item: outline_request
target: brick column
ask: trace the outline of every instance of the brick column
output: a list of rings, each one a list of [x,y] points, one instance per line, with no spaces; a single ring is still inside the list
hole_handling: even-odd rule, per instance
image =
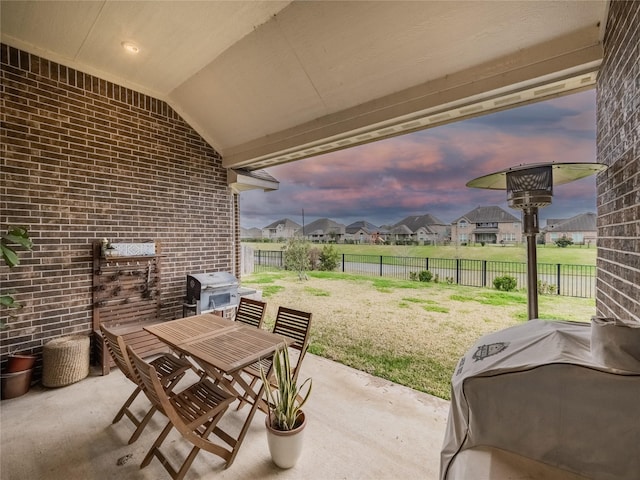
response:
[[[598,199],[598,241],[596,306],[598,315],[640,321],[640,84],[640,1],[611,1],[606,34],[604,41],[604,59],[597,81],[597,139],[598,161],[608,165],[609,169],[597,177]]]

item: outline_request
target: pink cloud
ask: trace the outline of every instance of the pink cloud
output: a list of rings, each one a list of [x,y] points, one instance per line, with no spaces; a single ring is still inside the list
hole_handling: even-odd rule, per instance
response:
[[[407,216],[429,212],[446,220],[451,220],[479,205],[506,203],[505,193],[466,188],[466,182],[476,177],[518,165],[545,162],[592,162],[596,159],[593,93],[586,92],[515,111],[509,111],[360,146],[272,168],[268,171],[281,181],[280,191],[270,193],[247,192],[241,202],[243,211],[255,218],[268,217],[272,220],[299,214],[302,207],[309,215],[339,219],[366,219],[375,223],[393,223]],[[567,202],[568,197],[585,199],[583,204],[590,205],[594,196],[593,184],[577,182],[557,189],[558,197],[555,207]]]

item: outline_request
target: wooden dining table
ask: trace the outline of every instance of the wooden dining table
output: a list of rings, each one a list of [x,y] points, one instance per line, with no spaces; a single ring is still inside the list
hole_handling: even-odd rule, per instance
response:
[[[243,368],[263,359],[272,357],[276,350],[294,343],[293,339],[238,322],[227,319],[212,313],[208,313],[165,322],[143,328],[157,337],[177,352],[189,357],[201,367],[205,373],[235,396],[239,396],[246,392],[251,399],[251,408],[237,437],[216,426],[213,433],[230,446],[230,455],[226,464],[227,468],[232,464],[243,441],[262,399],[265,387],[261,382],[257,382],[259,386],[252,386],[241,374]]]

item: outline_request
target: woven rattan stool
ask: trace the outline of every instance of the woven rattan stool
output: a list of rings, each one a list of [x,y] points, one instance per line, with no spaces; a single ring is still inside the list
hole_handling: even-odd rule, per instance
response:
[[[78,335],[57,338],[50,341],[43,346],[43,367],[42,382],[45,387],[59,387],[68,385],[76,382],[88,376],[89,372],[89,360],[90,340],[88,336]]]

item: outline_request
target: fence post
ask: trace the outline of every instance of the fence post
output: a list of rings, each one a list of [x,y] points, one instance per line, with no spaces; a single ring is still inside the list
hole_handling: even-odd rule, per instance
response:
[[[460,259],[456,259],[456,284],[460,285]]]
[[[425,259],[425,270],[429,270],[429,259],[427,256]]]
[[[261,265],[261,250],[256,251],[258,252],[258,265]]]
[[[383,276],[383,256],[380,256],[380,276]]]
[[[487,262],[488,261],[484,260],[482,262],[482,286],[485,287],[487,286]]]
[[[343,252],[342,257],[342,271],[344,274],[345,270],[345,255]]]
[[[557,274],[556,278],[557,286],[557,295],[560,295],[560,291],[561,275],[561,264],[557,264]]]

